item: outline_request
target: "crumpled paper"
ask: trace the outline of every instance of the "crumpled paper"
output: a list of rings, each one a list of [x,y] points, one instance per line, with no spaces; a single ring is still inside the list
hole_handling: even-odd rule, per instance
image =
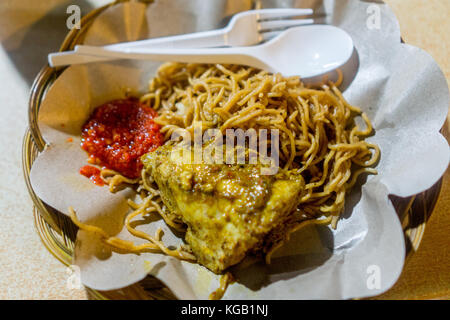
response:
[[[439,131],[445,119],[449,102],[449,94],[444,75],[431,57],[421,49],[400,43],[400,33],[397,20],[386,4],[355,0],[339,1],[326,0],[298,1],[289,0],[255,1],[219,0],[209,1],[157,0],[148,6],[135,2],[119,4],[100,14],[86,35],[85,43],[95,45],[214,29],[225,25],[232,14],[257,7],[311,7],[318,13],[324,13],[323,22],[341,27],[352,36],[356,48],[353,57],[344,67],[344,95],[351,104],[361,107],[373,122],[376,133],[367,140],[380,146],[381,158],[377,166],[378,175],[362,178],[346,199],[346,207],[336,231],[324,226],[309,226],[292,235],[291,240],[274,254],[270,266],[258,261],[249,261],[231,269],[238,280],[226,290],[224,299],[345,299],[378,295],[391,287],[400,275],[404,263],[405,251],[404,237],[400,223],[388,195],[409,196],[428,189],[441,177],[449,162],[449,146]],[[147,61],[117,61],[68,67],[48,90],[39,114],[39,125],[47,146],[34,163],[31,172],[31,182],[35,192],[45,202],[67,215],[69,206],[74,206],[81,221],[100,226],[112,235],[142,243],[123,229],[123,218],[127,211],[126,199],[136,197],[128,188],[112,195],[106,187],[97,187],[77,172],[86,163],[87,155],[80,147],[81,127],[95,107],[109,100],[126,97],[127,92],[144,93],[150,78],[154,75],[159,63]],[[181,299],[204,299],[219,286],[219,277],[200,265],[182,261],[160,254],[120,254],[112,252],[89,233],[78,231],[73,262],[81,268],[81,283],[96,290],[111,290],[125,287],[142,279],[149,274],[159,278]],[[152,234],[160,225],[164,231],[163,242],[175,245],[182,241],[158,218],[140,221],[138,229]]]

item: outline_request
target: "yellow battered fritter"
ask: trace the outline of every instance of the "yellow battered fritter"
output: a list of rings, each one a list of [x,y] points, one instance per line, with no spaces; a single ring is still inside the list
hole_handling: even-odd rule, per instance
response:
[[[230,266],[238,263],[250,252],[260,247],[274,229],[278,232],[291,213],[297,206],[304,188],[304,181],[301,176],[283,172],[273,175],[261,175],[261,164],[232,165],[220,164],[190,164],[183,160],[179,152],[173,152],[173,146],[165,145],[141,158],[147,171],[153,177],[159,188],[163,202],[173,214],[177,215],[187,226],[185,240],[190,246],[199,263],[218,274]]]

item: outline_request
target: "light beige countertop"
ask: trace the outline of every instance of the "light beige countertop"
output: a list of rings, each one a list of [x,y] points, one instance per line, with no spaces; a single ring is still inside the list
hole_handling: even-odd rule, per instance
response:
[[[79,4],[84,14],[96,7],[109,2],[105,0],[82,0],[76,1],[54,0],[39,1],[29,0],[1,0],[0,5],[0,99],[1,107],[0,132],[0,299],[88,299],[85,289],[68,289],[67,284],[68,274],[65,266],[53,257],[42,244],[34,226],[33,205],[24,182],[21,163],[22,141],[27,125],[27,103],[31,84],[40,67],[44,65],[47,53],[56,51],[68,31],[65,26],[67,17],[66,9],[71,3]],[[393,288],[381,297],[389,299],[426,298],[450,298],[450,232],[450,170],[446,171],[443,182],[442,191],[434,212],[428,222],[423,240],[419,249],[408,262],[400,279]],[[402,36],[406,42],[424,49],[432,55],[441,67],[450,83],[450,21],[448,17],[450,13],[450,0],[387,0],[400,20]],[[448,117],[444,129],[444,133],[450,141],[450,122]],[[54,28],[60,22],[61,28]]]

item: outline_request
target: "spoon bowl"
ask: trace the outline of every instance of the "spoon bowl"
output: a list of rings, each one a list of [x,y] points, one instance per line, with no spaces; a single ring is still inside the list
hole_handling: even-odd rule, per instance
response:
[[[324,25],[312,25],[303,27],[289,29],[270,41],[264,44],[265,48],[255,55],[266,65],[262,68],[272,72],[278,72],[286,76],[290,76],[299,75],[303,78],[313,77],[334,70],[347,62],[353,53],[353,42],[350,36],[343,30],[334,26]]]

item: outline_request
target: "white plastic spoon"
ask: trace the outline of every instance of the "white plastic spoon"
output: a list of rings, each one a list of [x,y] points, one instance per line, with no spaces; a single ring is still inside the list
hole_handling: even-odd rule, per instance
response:
[[[113,49],[93,46],[79,46],[75,48],[77,52],[97,56],[130,59],[183,62],[188,63],[216,63],[245,65],[265,70],[272,73],[280,73],[285,76],[300,76],[304,78],[314,77],[333,70],[344,64],[351,57],[353,50],[353,42],[350,36],[342,29],[328,25],[311,25],[292,28],[285,31],[273,39],[263,44],[255,46],[222,48],[175,49],[165,48],[117,48]]]

